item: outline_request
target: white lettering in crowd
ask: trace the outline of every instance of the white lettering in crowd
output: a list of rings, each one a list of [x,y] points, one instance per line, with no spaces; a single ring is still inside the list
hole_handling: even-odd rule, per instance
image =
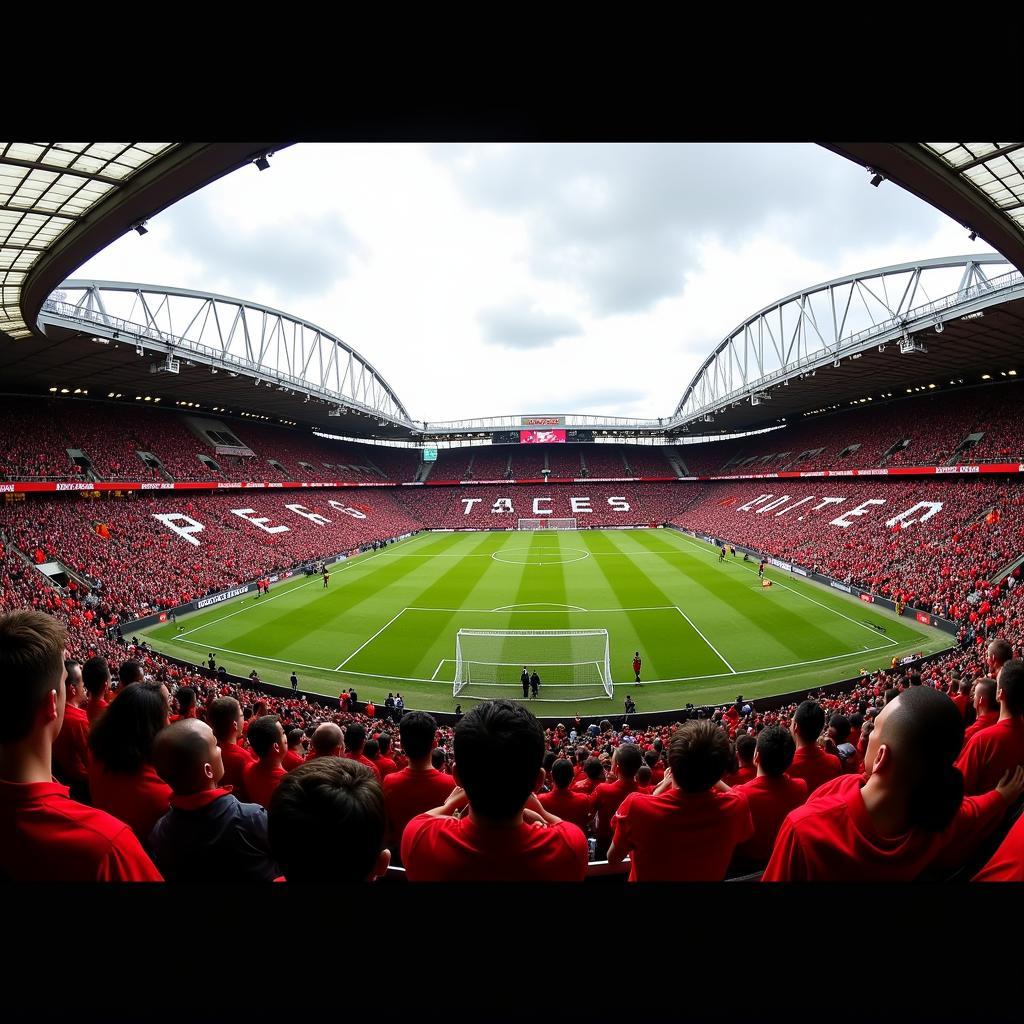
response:
[[[464,505],[464,514],[469,515],[474,505],[481,502],[484,499],[478,498],[462,498],[461,500]]]
[[[364,513],[357,509],[346,506],[334,500],[329,500],[328,504],[339,511],[354,518],[363,519],[368,518]]]
[[[573,514],[586,513],[590,513],[593,511],[590,504],[591,500],[589,497],[574,497],[570,499]]]
[[[846,499],[842,497],[826,497],[817,505],[811,511],[818,511],[826,507],[831,504],[838,504],[844,502]]]
[[[328,525],[332,521],[319,514],[312,512],[302,505],[298,504],[285,504],[286,508],[318,525]]]
[[[630,506],[628,502],[625,498],[620,496],[616,497],[612,496],[607,499],[609,505],[614,511],[626,512],[630,511]]]
[[[247,585],[242,587],[236,588],[208,598],[201,599],[196,602],[197,609],[201,609],[222,602],[239,595],[246,593],[250,590],[251,585]]]
[[[763,493],[756,498],[738,508],[738,511],[749,511],[756,505],[758,505],[768,500],[773,496],[770,494]]]
[[[829,524],[845,528],[853,525],[852,518],[866,515],[870,510],[870,506],[878,505],[882,505],[886,503],[884,499],[867,499],[858,506],[848,511],[835,519]]]
[[[265,525],[271,521],[265,517],[256,517],[255,510],[251,508],[231,509],[231,513],[244,519],[268,533],[273,534],[277,534],[283,532],[290,532],[287,526],[281,525],[272,527]]]
[[[533,499],[533,513],[535,516],[544,515],[551,515],[553,511],[549,508],[540,508],[540,502],[546,502],[550,503],[552,499],[549,497],[538,497]]]
[[[783,496],[776,498],[772,501],[765,504],[756,510],[755,514],[761,514],[779,507],[789,501],[791,496],[787,495],[783,495]]]
[[[200,541],[189,535],[205,531],[205,526],[187,515],[179,513],[171,513],[169,514],[152,514],[155,518],[194,546],[200,546]],[[183,522],[188,525],[181,526],[178,522]]]
[[[808,496],[792,504],[776,513],[776,517],[781,516],[809,501],[813,500],[813,496]]]
[[[494,503],[491,510],[492,514],[513,514],[514,510],[511,499],[507,498],[498,498]]]
[[[898,523],[902,522],[904,526],[909,526],[915,522],[919,522],[923,523],[938,513],[943,507],[943,502],[925,501],[920,501],[909,509],[898,515],[886,521],[886,526],[893,527]],[[928,509],[928,511],[918,519],[906,518],[920,509]]]

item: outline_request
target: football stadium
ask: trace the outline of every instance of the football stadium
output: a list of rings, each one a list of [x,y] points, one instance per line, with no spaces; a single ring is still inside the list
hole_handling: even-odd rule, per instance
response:
[[[318,302],[329,272],[295,250],[295,293],[316,307],[278,309],[276,281],[252,295],[222,294],[245,246],[210,242],[200,217],[179,216],[175,244],[222,255],[170,281],[109,280],[82,271],[205,195],[222,205],[303,150],[298,143],[0,143],[0,392],[0,686],[0,877],[17,881],[586,881],[1024,881],[1024,640],[1020,612],[1024,558],[1024,143],[829,144],[813,159],[863,177],[864,206],[880,194],[962,229],[964,255],[936,254],[795,283],[776,267],[764,273],[795,288],[759,306],[716,300],[710,337],[682,380],[672,356],[635,374],[671,392],[673,407],[642,409],[652,391],[630,390],[629,340],[599,322],[575,381],[545,341],[588,334],[573,317],[510,307],[480,314],[493,388],[436,350],[428,376],[394,325],[410,295],[365,298],[383,321],[369,361],[337,304]],[[572,188],[536,194],[603,254],[607,192],[599,151]],[[370,262],[366,248],[325,216],[303,237],[312,249],[329,233],[342,278]],[[505,153],[459,155],[476,196],[497,185],[481,171]],[[521,371],[539,378],[544,406],[520,397]],[[499,406],[470,418],[476,388]],[[536,265],[555,280],[565,267],[549,254]],[[661,288],[672,301],[688,294],[680,276]],[[495,276],[481,248],[480,280]]]

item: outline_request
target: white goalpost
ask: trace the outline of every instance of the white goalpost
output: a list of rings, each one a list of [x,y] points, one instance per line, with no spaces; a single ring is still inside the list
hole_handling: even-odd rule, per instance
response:
[[[608,631],[603,629],[557,630],[498,630],[460,629],[457,634],[453,696],[488,698],[504,697],[522,699],[521,674],[525,668],[531,675],[535,670],[540,680],[539,699],[573,701],[612,698],[614,691],[610,662]]]
[[[570,518],[518,518],[517,530],[577,530],[577,520],[574,516]]]

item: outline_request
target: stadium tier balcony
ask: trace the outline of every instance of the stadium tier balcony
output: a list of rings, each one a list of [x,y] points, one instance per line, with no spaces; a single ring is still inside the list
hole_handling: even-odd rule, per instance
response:
[[[548,456],[548,467],[550,471],[550,477],[554,479],[575,479],[581,477],[580,447],[574,444],[546,445]]]
[[[595,444],[586,446],[584,453],[584,458],[588,477],[595,478],[620,478],[628,475],[622,456],[622,445]]]
[[[663,450],[660,446],[636,446],[625,446],[625,456],[634,476],[647,477],[676,477],[676,472],[668,461]]]
[[[476,449],[472,465],[472,479],[483,480],[506,479],[510,456],[514,454],[514,446],[508,445],[498,446],[481,446]]]

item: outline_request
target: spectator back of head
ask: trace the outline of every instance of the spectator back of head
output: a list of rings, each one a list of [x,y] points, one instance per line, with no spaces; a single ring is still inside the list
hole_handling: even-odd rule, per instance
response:
[[[57,691],[57,707],[63,707],[64,651],[67,630],[55,619],[38,611],[15,611],[0,618],[0,691],[4,710],[0,717],[0,743],[14,743],[26,738],[34,729],[40,708],[50,691]]]
[[[997,680],[997,695],[1001,695],[1001,702],[1014,717],[1024,715],[1024,661],[1015,658],[1005,662],[999,672]]]
[[[428,755],[433,747],[435,740],[437,724],[434,718],[426,712],[418,711],[412,711],[402,717],[399,727],[402,748],[406,756],[415,760],[422,759]]]
[[[279,717],[275,715],[264,715],[251,722],[247,734],[248,741],[254,753],[261,759],[269,754],[273,745],[279,741],[279,735],[278,728],[280,721]]]
[[[669,761],[674,782],[679,789],[694,793],[707,791],[719,781],[728,769],[731,761],[731,751],[728,737],[722,728],[709,721],[688,721],[676,731],[669,744]]]
[[[144,670],[141,662],[134,659],[129,659],[121,663],[118,670],[118,677],[122,688],[127,687],[133,684],[140,683],[144,680]]]
[[[805,742],[812,742],[816,740],[823,730],[825,721],[824,711],[818,701],[806,700],[799,705],[793,717],[793,722],[799,738]]]
[[[136,683],[119,693],[93,727],[89,735],[89,746],[95,759],[110,773],[134,774],[151,761],[154,738],[168,722],[168,701],[166,688],[160,683],[152,681]]]
[[[98,698],[109,684],[111,678],[109,667],[105,659],[99,656],[94,656],[86,661],[82,667],[82,676],[85,687],[91,697]]]
[[[772,726],[764,728],[757,737],[756,746],[759,764],[768,777],[779,777],[791,766],[795,753],[795,742],[789,731],[779,726]]]
[[[227,738],[241,711],[238,701],[232,697],[221,697],[213,701],[207,709],[207,719],[219,741]]]

